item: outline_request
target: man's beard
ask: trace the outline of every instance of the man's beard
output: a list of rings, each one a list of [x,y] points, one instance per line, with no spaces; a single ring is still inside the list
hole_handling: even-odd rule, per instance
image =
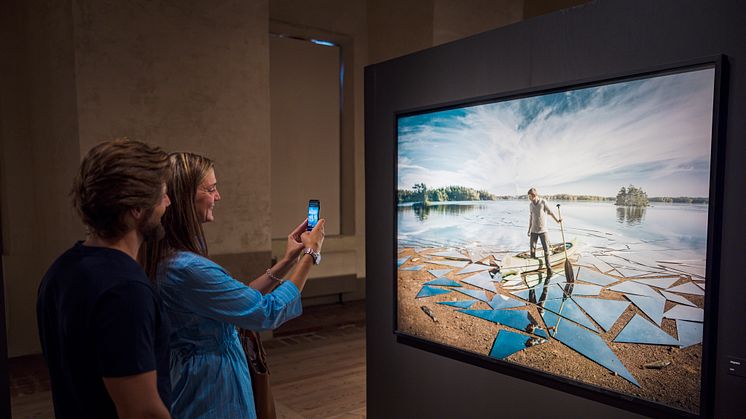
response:
[[[142,235],[145,241],[150,242],[155,242],[165,238],[165,230],[161,223],[161,219],[154,216],[154,207],[147,211],[147,212],[138,226],[138,230]]]

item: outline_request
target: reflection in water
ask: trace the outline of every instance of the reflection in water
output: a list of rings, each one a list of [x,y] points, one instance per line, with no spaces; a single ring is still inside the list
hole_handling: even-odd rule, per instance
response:
[[[645,212],[647,207],[618,206],[616,209],[617,217],[617,221],[622,224],[634,225],[641,224],[644,220]]]
[[[565,234],[571,238],[576,238],[588,246],[605,247],[611,244],[651,243],[639,246],[639,251],[655,249],[672,251],[660,256],[672,259],[688,259],[701,258],[706,254],[707,220],[707,205],[672,204],[658,204],[644,208],[617,207],[611,203],[568,203],[562,209],[562,215],[566,219]],[[397,234],[400,247],[469,248],[477,243],[481,246],[488,246],[494,252],[508,251],[512,253],[526,250],[529,241],[526,235],[528,219],[528,204],[524,201],[499,200],[495,201],[474,201],[435,203],[426,208],[417,208],[417,214],[413,205],[397,205]],[[549,225],[550,238],[560,238],[559,226],[551,221]]]
[[[460,215],[479,209],[483,209],[485,205],[473,204],[430,204],[426,206],[419,204],[415,205],[407,206],[400,206],[398,211],[405,213],[410,212],[414,212],[415,217],[422,222],[427,220],[431,212],[440,215]]]

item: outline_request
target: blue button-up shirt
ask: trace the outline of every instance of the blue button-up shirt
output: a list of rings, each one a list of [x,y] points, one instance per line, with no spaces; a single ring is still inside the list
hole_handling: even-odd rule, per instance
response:
[[[266,295],[232,278],[223,268],[206,258],[190,252],[179,252],[165,262],[159,270],[160,293],[171,324],[171,352],[172,414],[174,418],[255,418],[254,398],[247,363],[236,330],[236,326],[257,331],[274,329],[284,322],[300,315],[302,311],[300,292],[292,282],[287,281]]]

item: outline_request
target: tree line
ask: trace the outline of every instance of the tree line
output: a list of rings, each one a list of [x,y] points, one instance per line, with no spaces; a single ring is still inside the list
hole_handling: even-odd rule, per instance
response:
[[[462,186],[451,186],[429,189],[425,183],[418,183],[410,190],[401,189],[397,190],[397,199],[399,203],[420,203],[427,204],[431,202],[464,201],[511,200],[522,200],[527,199],[527,195],[510,196],[506,195],[496,195],[484,190],[479,190]],[[621,188],[615,197],[610,197],[591,195],[556,194],[543,196],[545,199],[555,201],[612,201],[618,206],[645,207],[651,202],[668,203],[707,204],[709,198],[695,197],[655,197],[649,198],[643,189],[632,185]]]
[[[430,189],[423,183],[414,184],[413,190],[403,190],[401,189],[397,191],[397,198],[399,203],[417,202],[425,204],[429,202],[462,201],[474,201],[497,200],[495,195],[483,190],[478,190],[462,186],[452,186]]]

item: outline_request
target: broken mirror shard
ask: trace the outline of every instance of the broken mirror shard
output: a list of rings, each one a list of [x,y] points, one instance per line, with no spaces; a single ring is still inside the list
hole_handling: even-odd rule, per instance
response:
[[[705,266],[693,266],[685,264],[675,264],[665,263],[670,270],[674,270],[702,278],[705,278]]]
[[[632,281],[627,281],[611,287],[608,289],[610,290],[627,294],[632,294],[646,296],[656,298],[662,298],[659,293],[649,286]]]
[[[614,268],[607,263],[597,257],[593,255],[585,255],[580,257],[579,262],[588,265],[592,265],[596,267],[600,272],[609,272]]]
[[[606,331],[609,331],[619,317],[628,307],[630,303],[625,301],[609,300],[593,298],[578,298],[574,300],[590,317]]]
[[[616,270],[621,273],[624,277],[629,278],[639,277],[652,275],[655,273],[648,271],[643,271],[635,269],[624,267],[616,267]]]
[[[430,253],[429,256],[435,256],[447,258],[451,259],[468,260],[470,258],[458,252],[453,250],[448,250],[450,251],[445,251],[433,253]]]
[[[625,297],[629,299],[632,303],[659,326],[662,324],[663,313],[665,304],[665,299],[662,297],[650,297],[638,295],[625,294]]]
[[[461,280],[462,282],[482,288],[492,292],[496,292],[497,291],[491,277],[489,273],[484,271],[469,277]]]
[[[544,318],[545,323],[550,330],[550,335],[562,343],[594,362],[617,374],[630,382],[640,388],[639,384],[599,335],[569,321],[561,321],[561,318],[552,312],[547,311],[542,314]]]
[[[484,302],[489,303],[490,299],[489,299],[484,291],[480,290],[475,290],[464,288],[455,288],[455,291],[457,291],[464,294],[477,299]]]
[[[450,266],[458,268],[463,268],[470,262],[464,261],[440,260],[427,260],[426,263],[441,265]]]
[[[443,294],[449,293],[451,291],[449,290],[431,287],[427,285],[424,285],[419,292],[415,298],[421,298],[433,296]]]
[[[670,319],[684,320],[698,322],[703,322],[704,318],[704,310],[699,308],[681,305],[676,305],[665,313],[663,316]]]
[[[407,261],[410,257],[411,256],[406,256],[408,257],[405,257],[397,259],[397,267],[399,267]]]
[[[559,284],[563,289],[568,296],[596,296],[600,294],[602,287],[597,285],[592,285],[569,283]]]
[[[544,337],[546,337],[544,330],[540,328],[538,323],[531,317],[527,311],[523,310],[500,310],[459,310],[460,312],[492,322]]]
[[[702,342],[703,330],[703,324],[701,323],[682,320],[676,320],[677,330],[680,348],[685,348]]]
[[[428,270],[428,272],[437,278],[445,276],[447,273],[451,272],[452,269],[431,269],[433,270]]]
[[[580,309],[575,302],[569,298],[564,299],[548,300],[544,302],[543,306],[539,304],[539,311],[541,312],[542,307],[569,320],[584,326],[594,331],[598,331],[597,329],[584,313]],[[552,325],[547,324],[547,328]]]
[[[400,268],[400,270],[405,271],[417,271],[421,270],[424,266],[425,265],[419,265],[415,266],[411,266],[403,268]]]
[[[684,297],[677,294],[672,293],[665,291],[661,291],[661,294],[668,300],[673,302],[690,306],[696,307],[696,305]]]
[[[489,304],[492,309],[502,309],[518,307],[525,306],[525,303],[509,297],[500,294],[496,294],[488,304]]]
[[[513,279],[511,280],[507,280],[502,282],[501,285],[503,288],[512,289],[524,289],[527,287],[526,286],[522,280],[518,279]]]
[[[625,252],[619,255],[621,258],[632,264],[631,267],[638,270],[660,271],[660,268],[655,260],[655,258],[649,257],[647,251],[654,250],[657,248],[654,246],[643,245],[642,243],[632,245],[638,250],[643,250],[646,252]]]
[[[440,304],[449,306],[463,309],[467,309],[473,305],[477,301],[475,300],[465,300],[463,301],[454,301],[438,302],[438,304]]]
[[[626,343],[646,344],[661,345],[667,345],[678,346],[679,342],[657,326],[644,319],[640,315],[636,314],[618,335],[613,342]]]
[[[639,283],[659,288],[665,289],[671,286],[680,279],[678,277],[671,277],[667,278],[656,278],[640,279],[636,279],[633,281]]]
[[[483,271],[488,270],[495,268],[496,267],[479,264],[471,264],[456,273],[458,275],[466,274],[470,273]]]
[[[701,288],[697,286],[690,282],[671,288],[667,289],[667,291],[693,295],[704,295],[705,293]]]
[[[567,279],[563,273],[557,273],[549,277],[545,277],[545,280],[547,284],[562,284],[567,283]]]
[[[437,279],[427,282],[423,285],[440,286],[457,287],[461,287],[461,285],[457,282],[448,278],[437,278]]]
[[[499,330],[489,355],[494,358],[499,359],[503,359],[511,355],[527,348],[535,346],[547,342],[544,339],[530,336],[507,330]]]
[[[576,279],[580,281],[587,282],[602,286],[607,286],[618,281],[619,280],[615,278],[585,267],[579,269]]]
[[[561,299],[566,297],[562,289],[555,284],[552,284],[545,287],[540,286],[527,290],[517,291],[510,293],[516,296],[532,303],[537,304],[541,301],[557,299]]]

